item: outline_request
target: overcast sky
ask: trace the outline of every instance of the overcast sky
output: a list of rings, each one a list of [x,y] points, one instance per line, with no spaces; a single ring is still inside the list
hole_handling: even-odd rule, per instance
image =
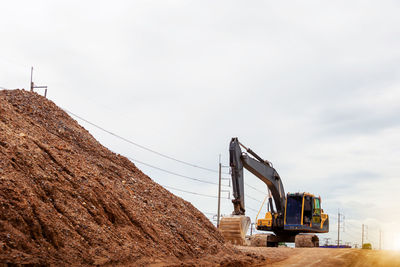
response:
[[[121,136],[175,158],[216,170],[220,153],[224,166],[228,164],[228,145],[231,137],[236,136],[246,145],[273,163],[282,178],[286,192],[310,192],[322,196],[322,208],[331,215],[331,232],[319,238],[331,237],[334,242],[337,238],[337,210],[345,215],[345,230],[341,238],[343,242],[361,242],[361,224],[368,224],[368,239],[377,248],[380,228],[383,233],[383,248],[400,248],[400,202],[398,198],[400,165],[400,5],[398,1],[106,1],[1,1],[0,6],[0,88],[29,88],[30,65],[35,67],[34,80],[37,85],[49,85],[48,97],[57,104]],[[116,152],[172,172],[217,183],[217,173],[186,166],[148,152],[109,135],[78,119],[104,146]],[[137,163],[138,167],[158,183],[187,191],[216,196],[217,186],[186,179]],[[175,194],[189,201],[211,218],[217,208],[216,199],[172,190]],[[247,214],[254,220],[264,195],[247,186],[246,195]],[[255,177],[246,172],[246,183],[266,193],[266,186]],[[229,214],[234,210],[229,199],[222,199],[222,214]]]

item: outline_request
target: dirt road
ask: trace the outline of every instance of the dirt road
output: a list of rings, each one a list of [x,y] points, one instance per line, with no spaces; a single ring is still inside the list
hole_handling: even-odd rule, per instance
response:
[[[369,266],[400,266],[400,252],[390,251],[367,250],[353,249],[339,249],[317,248],[267,248],[245,247],[239,247],[239,249],[247,253],[255,253],[263,256],[267,258],[267,263],[258,266],[341,266],[350,266],[354,267]]]

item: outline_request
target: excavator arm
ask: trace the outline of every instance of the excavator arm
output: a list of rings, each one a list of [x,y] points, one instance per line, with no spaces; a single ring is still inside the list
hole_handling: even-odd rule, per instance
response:
[[[232,138],[229,148],[230,158],[230,163],[234,198],[232,201],[234,206],[234,210],[231,217],[223,217],[220,222],[219,228],[226,241],[236,244],[243,245],[245,242],[245,236],[250,223],[250,218],[245,215],[244,188],[243,169],[244,167],[260,179],[266,184],[270,191],[274,200],[276,208],[279,214],[284,214],[285,196],[284,188],[279,175],[273,167],[271,163],[263,159],[250,149],[243,146],[238,140],[238,138]],[[245,149],[247,153],[251,154],[255,158],[249,157],[246,153],[242,153],[241,146]],[[273,211],[272,201],[270,197],[269,202],[271,211]]]
[[[231,140],[229,149],[230,153],[230,165],[232,173],[233,194],[234,198],[232,201],[234,205],[234,215],[245,215],[244,192],[243,167],[252,173],[265,183],[271,192],[278,213],[284,214],[285,204],[285,198],[286,198],[283,185],[280,177],[276,170],[273,168],[271,163],[263,159],[250,149],[242,145],[236,137]],[[246,150],[246,152],[253,156],[254,158],[245,153],[242,153],[241,146]],[[273,212],[273,210],[271,203],[270,207]]]

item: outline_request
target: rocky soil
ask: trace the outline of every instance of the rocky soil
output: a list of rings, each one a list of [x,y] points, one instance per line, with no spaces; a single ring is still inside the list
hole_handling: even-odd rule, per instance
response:
[[[134,164],[124,157],[113,153],[98,142],[80,125],[52,102],[37,94],[21,90],[2,90],[0,94],[0,264],[78,265],[133,265],[198,265],[245,266],[259,262],[264,257],[238,251],[233,247],[225,244],[221,235],[205,216],[188,202],[172,194],[140,171]]]

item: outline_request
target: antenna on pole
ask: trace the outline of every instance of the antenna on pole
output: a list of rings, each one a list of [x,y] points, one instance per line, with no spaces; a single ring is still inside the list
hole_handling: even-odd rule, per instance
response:
[[[45,98],[47,95],[47,88],[49,87],[45,86],[38,86],[34,84],[33,79],[33,65],[31,68],[31,78],[30,87],[30,91],[33,92],[35,88],[41,89],[45,89],[44,96]]]

